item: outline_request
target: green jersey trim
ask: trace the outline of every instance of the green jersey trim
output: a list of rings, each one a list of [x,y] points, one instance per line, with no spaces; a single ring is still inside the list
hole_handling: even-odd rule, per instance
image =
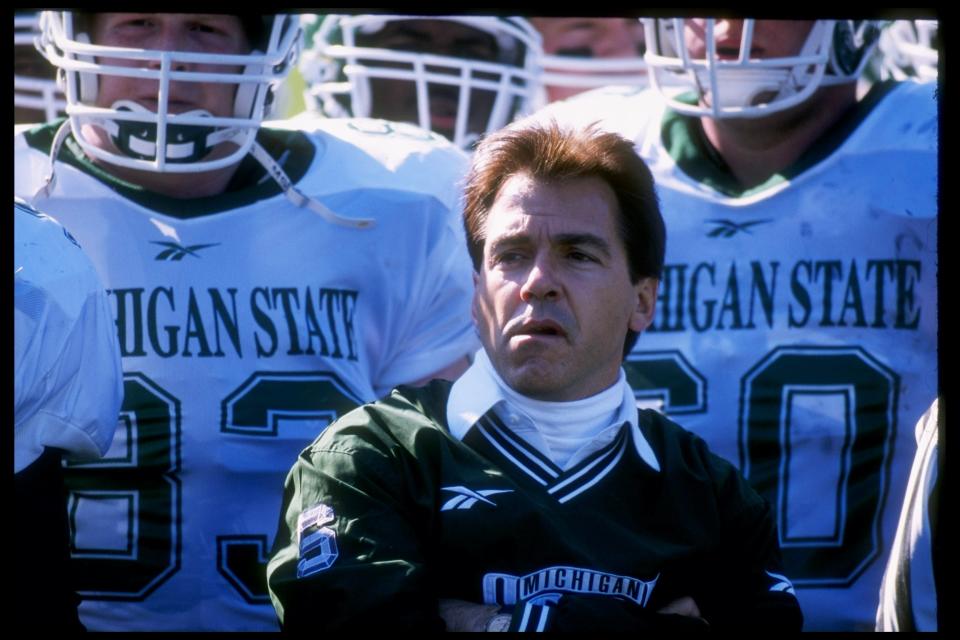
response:
[[[699,117],[684,115],[667,108],[664,114],[661,130],[661,143],[682,172],[694,180],[730,197],[745,197],[763,192],[798,176],[833,153],[867,117],[878,103],[898,84],[894,81],[885,81],[872,86],[866,95],[853,106],[791,165],[781,172],[774,174],[762,184],[746,189],[738,181],[721,155],[708,140]],[[695,105],[696,96],[691,92],[679,97],[683,101]]]
[[[282,193],[279,186],[250,154],[244,157],[224,192],[209,196],[190,198],[175,198],[153,192],[139,185],[120,179],[101,166],[91,161],[71,134],[62,146],[57,159],[95,178],[125,198],[146,208],[177,218],[188,219],[235,209]],[[256,140],[280,165],[294,184],[303,178],[317,153],[317,148],[302,132],[260,128]],[[66,118],[62,118],[23,132],[28,146],[49,155],[56,131]]]

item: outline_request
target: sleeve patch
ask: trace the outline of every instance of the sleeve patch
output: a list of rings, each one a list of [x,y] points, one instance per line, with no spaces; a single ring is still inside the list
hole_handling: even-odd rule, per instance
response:
[[[305,578],[329,568],[337,558],[339,554],[336,538],[336,531],[324,525],[332,523],[336,517],[332,508],[321,503],[300,514],[298,522],[299,556],[297,567],[297,578]]]

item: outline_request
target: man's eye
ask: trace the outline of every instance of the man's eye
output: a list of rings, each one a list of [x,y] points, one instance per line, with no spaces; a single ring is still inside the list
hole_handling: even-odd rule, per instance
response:
[[[197,23],[191,26],[191,30],[195,32],[207,34],[217,34],[222,33],[222,30],[215,26],[208,24],[201,23]]]
[[[141,18],[139,19],[131,19],[123,22],[118,25],[118,28],[125,29],[135,29],[148,28],[153,26],[153,21],[147,18]]]
[[[592,256],[588,254],[578,251],[572,251],[568,253],[568,258],[574,261],[579,262],[596,262],[597,260]]]
[[[494,262],[497,264],[514,264],[522,260],[523,256],[518,252],[504,252],[494,256]]]

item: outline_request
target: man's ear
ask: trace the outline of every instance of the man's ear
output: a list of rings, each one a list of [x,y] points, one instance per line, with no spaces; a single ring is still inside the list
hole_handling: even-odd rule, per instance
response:
[[[630,330],[639,333],[643,331],[653,322],[658,291],[659,279],[652,277],[641,278],[634,286],[636,298],[636,305],[630,318],[629,325]]]

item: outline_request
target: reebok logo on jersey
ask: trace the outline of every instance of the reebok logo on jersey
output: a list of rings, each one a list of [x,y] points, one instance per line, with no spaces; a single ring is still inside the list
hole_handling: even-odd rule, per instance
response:
[[[474,506],[477,502],[483,502],[492,506],[498,506],[492,501],[486,498],[489,496],[502,493],[514,492],[513,490],[505,489],[501,490],[493,489],[474,491],[462,486],[457,486],[453,487],[442,487],[442,491],[448,491],[457,494],[455,497],[449,500],[442,506],[441,511],[458,510],[467,510]]]
[[[707,233],[708,237],[720,237],[729,238],[741,232],[751,234],[750,228],[759,224],[768,223],[772,221],[771,219],[765,219],[741,222],[740,223],[727,219],[713,219],[706,222],[718,225]]]
[[[766,571],[767,575],[774,579],[768,590],[771,591],[780,591],[789,593],[795,595],[795,591],[792,582],[785,576]]]
[[[211,247],[217,246],[221,243],[200,244],[187,246],[183,246],[173,241],[152,241],[150,242],[167,248],[155,256],[155,260],[160,261],[167,260],[174,261],[178,261],[182,259],[187,255],[199,258],[197,251]]]
[[[332,508],[327,505],[320,503],[301,513],[298,520],[299,559],[297,565],[297,578],[304,578],[330,567],[339,555],[335,531],[325,525],[332,523],[336,517]]]

